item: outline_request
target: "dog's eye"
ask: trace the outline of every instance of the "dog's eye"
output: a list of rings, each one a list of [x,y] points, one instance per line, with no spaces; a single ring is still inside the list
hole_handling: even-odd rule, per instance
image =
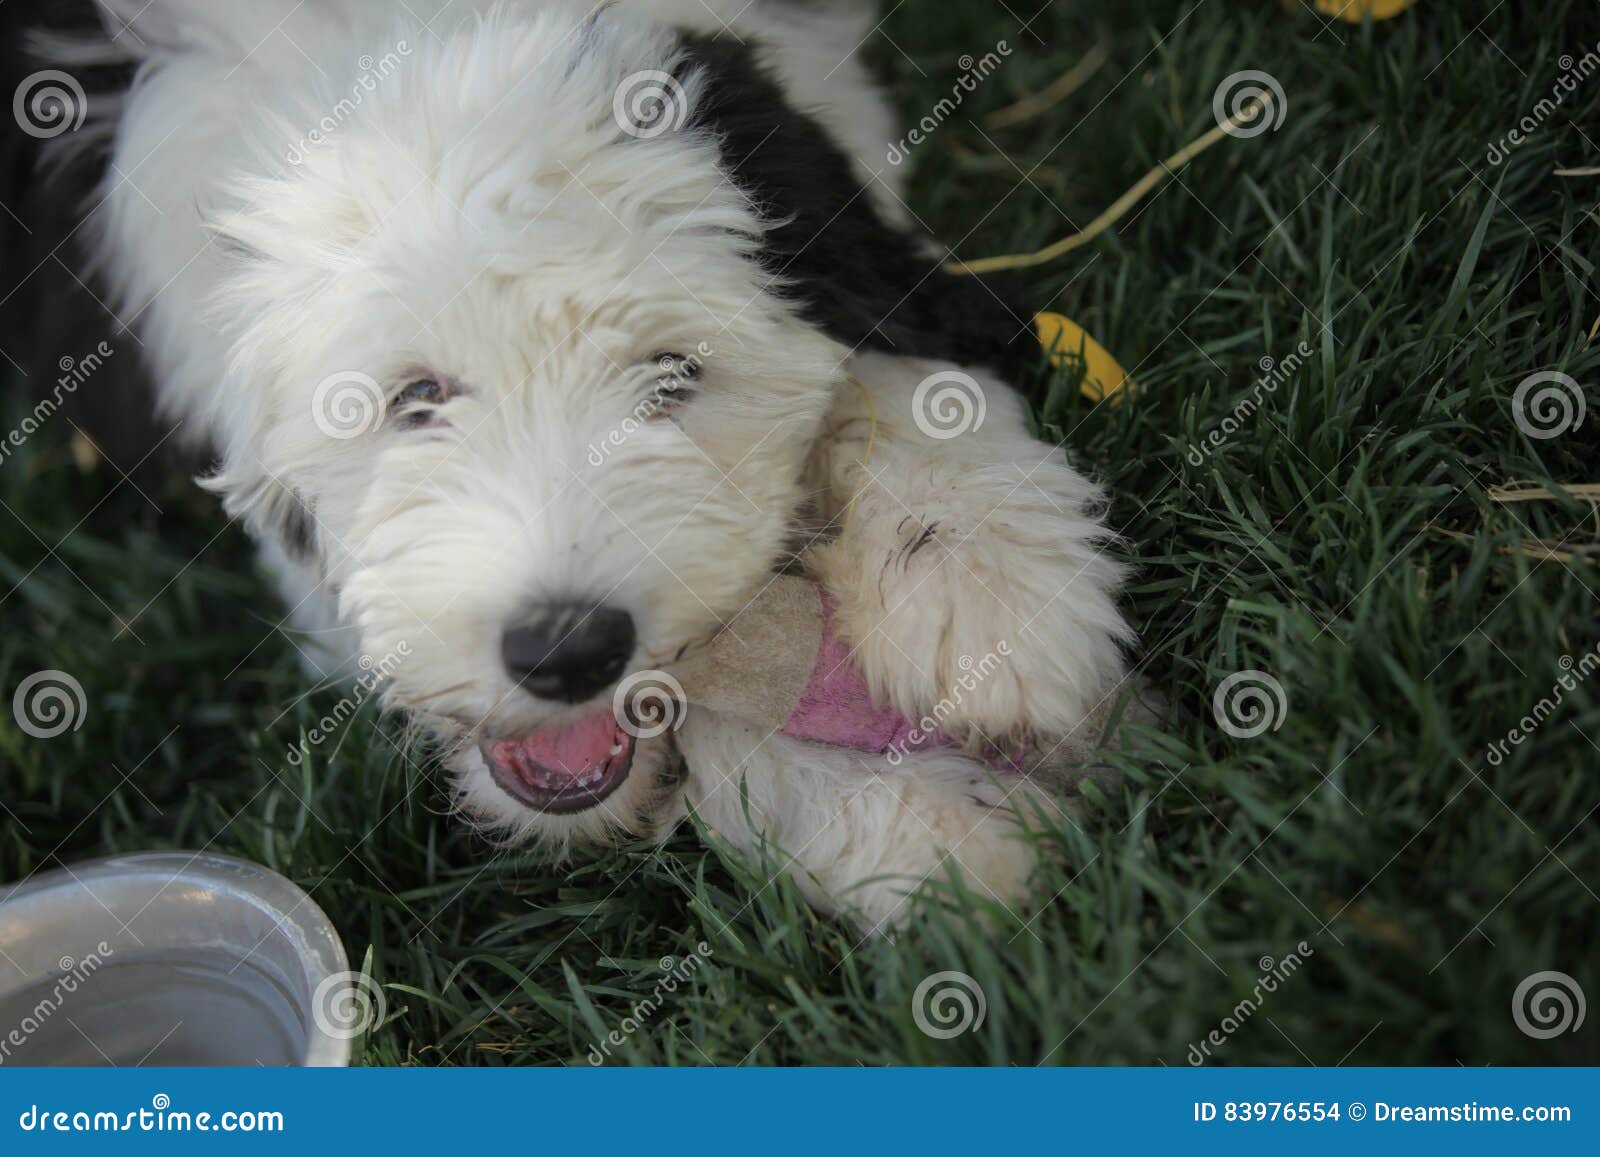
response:
[[[670,352],[657,353],[652,359],[661,373],[661,382],[684,383],[698,381],[701,371],[701,361],[697,358]]]
[[[700,378],[701,362],[696,358],[664,351],[653,356],[652,361],[658,373],[649,400],[653,410],[649,416],[669,417],[674,409],[693,398],[696,392],[694,385]]]
[[[393,404],[397,409],[418,405],[437,405],[446,401],[446,391],[438,381],[431,379],[421,379],[406,386],[396,397]]]
[[[390,414],[404,427],[410,429],[422,428],[438,424],[435,415],[436,408],[450,399],[451,391],[440,381],[430,378],[423,378],[411,382],[394,397],[390,404]]]

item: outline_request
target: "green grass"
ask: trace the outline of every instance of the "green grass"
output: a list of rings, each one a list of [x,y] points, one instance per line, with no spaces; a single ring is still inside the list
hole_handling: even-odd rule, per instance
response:
[[[247,544],[198,493],[178,487],[145,498],[107,474],[80,475],[53,426],[0,466],[0,691],[43,667],[73,672],[91,704],[82,730],[46,742],[28,738],[0,711],[0,879],[115,850],[203,846],[265,862],[308,888],[389,992],[389,1021],[362,1042],[364,1060],[382,1064],[577,1063],[658,981],[660,960],[708,943],[712,955],[612,1057],[618,1063],[1183,1063],[1251,989],[1263,955],[1280,959],[1305,940],[1310,958],[1215,1054],[1218,1063],[1556,1063],[1600,1060],[1600,1016],[1556,1040],[1532,1040],[1512,1022],[1512,992],[1529,973],[1561,969],[1600,1002],[1600,679],[1581,685],[1502,761],[1487,754],[1600,637],[1595,508],[1572,499],[1496,504],[1493,485],[1600,483],[1600,353],[1584,337],[1600,314],[1593,262],[1600,177],[1554,177],[1553,168],[1600,164],[1600,74],[1589,78],[1499,167],[1485,155],[1600,36],[1593,4],[1426,3],[1382,26],[1335,25],[1272,0],[1073,0],[1021,26],[1003,5],[908,0],[868,47],[914,118],[950,90],[961,58],[1009,41],[1007,63],[915,154],[914,210],[965,257],[1035,248],[1085,223],[1155,162],[1213,125],[1212,92],[1229,73],[1262,68],[1282,81],[1289,107],[1277,132],[1218,144],[1095,244],[1026,277],[1028,304],[1067,312],[1116,354],[1142,387],[1126,404],[1091,406],[1064,379],[1038,384],[1042,425],[1115,494],[1112,517],[1139,569],[1129,597],[1146,671],[1175,712],[1160,740],[1120,759],[1127,783],[1049,841],[1044,904],[1025,928],[947,890],[892,944],[816,917],[769,871],[683,832],[663,850],[631,846],[560,870],[492,851],[445,819],[437,777],[401,752],[396,726],[363,717],[299,770],[285,753],[340,694],[307,698]],[[1516,383],[1551,368],[1587,384],[1589,419],[1560,438],[1533,440],[1512,421]],[[988,1016],[979,1030],[937,1041],[915,1028],[912,991],[939,970],[965,971],[984,988]],[[1289,699],[1279,730],[1237,740],[1217,726],[1210,699],[1227,674],[1269,671]],[[993,132],[972,119],[1045,85],[1103,38],[1110,61],[1081,92],[1037,122]],[[1303,339],[1312,354],[1220,450],[1196,467],[1185,453],[1245,398],[1265,356],[1283,362]],[[1568,559],[1529,554],[1525,539],[1559,542]]]

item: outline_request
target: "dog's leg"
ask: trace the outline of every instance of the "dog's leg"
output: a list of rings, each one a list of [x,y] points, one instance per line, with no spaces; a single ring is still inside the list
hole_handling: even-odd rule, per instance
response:
[[[887,758],[799,741],[697,708],[691,711],[678,737],[691,774],[683,799],[718,833],[746,851],[764,840],[810,902],[826,911],[847,913],[868,931],[886,931],[904,921],[909,895],[924,881],[959,867],[969,889],[1016,912],[1024,895],[1033,859],[1016,817],[1045,802],[1021,779],[998,782],[981,763],[951,750],[919,752],[894,765]]]
[[[843,528],[837,540],[815,552],[811,562],[838,604],[838,629],[849,642],[874,694],[914,720],[932,714],[943,732],[970,744],[1086,747],[1124,672],[1121,647],[1132,637],[1113,599],[1123,569],[1104,553],[1109,535],[1100,519],[1098,489],[1069,466],[1063,453],[1029,435],[1020,398],[998,378],[946,363],[871,354],[852,361],[853,384],[841,392],[818,463],[818,488],[826,491]]]

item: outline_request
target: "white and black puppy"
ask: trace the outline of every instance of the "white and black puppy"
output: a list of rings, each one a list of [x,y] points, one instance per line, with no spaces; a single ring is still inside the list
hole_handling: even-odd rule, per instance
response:
[[[504,837],[570,844],[667,831],[691,809],[742,847],[768,839],[810,898],[876,926],[895,919],[909,890],[950,863],[1008,905],[1024,892],[1031,862],[1015,814],[1035,789],[951,748],[891,759],[776,736],[709,711],[689,710],[677,730],[644,739],[612,710],[617,686],[664,669],[736,619],[777,568],[798,566],[825,584],[838,607],[838,627],[875,694],[913,720],[934,712],[947,735],[1048,749],[1080,733],[1120,680],[1126,639],[1094,487],[1030,433],[1007,379],[1040,357],[1026,318],[979,281],[942,275],[935,248],[905,228],[895,173],[880,162],[898,132],[858,58],[871,23],[856,4],[786,0],[408,0],[101,0],[107,36],[45,45],[62,71],[132,60],[135,79],[62,144],[102,142],[110,153],[89,232],[122,316],[138,327],[162,410],[221,461],[208,483],[260,541],[315,666],[381,662],[389,698],[441,746],[464,814]],[[958,437],[937,420],[950,402],[965,404]]]

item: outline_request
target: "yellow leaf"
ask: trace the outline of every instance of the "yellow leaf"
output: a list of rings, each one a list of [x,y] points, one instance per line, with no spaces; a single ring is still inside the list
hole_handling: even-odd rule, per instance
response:
[[[1112,397],[1133,384],[1126,372],[1109,352],[1071,320],[1057,313],[1041,312],[1035,316],[1036,333],[1041,344],[1050,354],[1052,364],[1061,365],[1069,358],[1081,352],[1086,364],[1086,371],[1080,392],[1092,402]]]
[[[1417,0],[1314,0],[1314,6],[1321,13],[1352,23],[1359,23],[1369,17],[1375,21],[1390,19],[1413,5]]]

